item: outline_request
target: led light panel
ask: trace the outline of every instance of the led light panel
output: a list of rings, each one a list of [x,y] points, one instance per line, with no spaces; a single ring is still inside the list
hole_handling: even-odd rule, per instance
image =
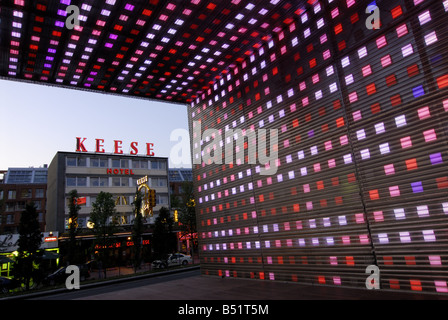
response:
[[[206,275],[365,288],[367,265],[377,265],[381,272],[381,287],[387,289],[448,293],[448,227],[447,122],[448,106],[448,41],[444,23],[448,16],[448,1],[428,0],[364,1],[360,0],[256,1],[218,1],[202,0],[180,1],[11,1],[5,1],[0,10],[0,76],[8,78],[150,99],[155,99],[188,104],[194,166],[201,271]],[[71,4],[80,7],[80,24],[72,30],[66,28],[66,7]],[[367,28],[367,5],[380,7],[380,28]],[[268,165],[261,160],[270,153],[277,157]],[[259,135],[265,128],[267,136]]]

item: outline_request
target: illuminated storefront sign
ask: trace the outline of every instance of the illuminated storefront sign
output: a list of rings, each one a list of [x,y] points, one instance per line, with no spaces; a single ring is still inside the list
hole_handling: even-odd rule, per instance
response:
[[[85,145],[87,138],[76,137],[76,152],[81,152],[85,153],[89,152]],[[123,147],[123,141],[119,140],[114,140],[113,147],[113,154],[124,154]],[[95,153],[105,153],[104,145],[106,140],[102,139],[95,139]],[[155,155],[154,150],[154,143],[145,143],[145,155],[151,157]],[[135,155],[139,154],[139,142],[131,142],[129,148],[130,146],[130,155]]]
[[[148,180],[148,176],[146,176],[136,181],[138,186],[138,191],[144,190],[142,205],[142,207],[141,211],[144,217],[145,216],[147,215],[152,216],[153,214],[153,206],[154,208],[156,204],[155,195],[155,190],[149,188],[148,183],[147,185]]]
[[[19,249],[18,243],[20,236],[19,234],[7,234],[5,235],[0,235],[0,253],[6,253],[15,251]],[[40,249],[49,249],[58,247],[58,238],[59,234],[56,230],[52,232],[42,232],[42,240],[41,244]]]

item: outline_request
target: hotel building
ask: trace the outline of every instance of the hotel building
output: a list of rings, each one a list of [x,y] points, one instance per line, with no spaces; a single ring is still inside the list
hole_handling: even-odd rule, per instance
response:
[[[63,232],[67,230],[68,222],[68,211],[67,200],[69,192],[75,189],[83,200],[79,214],[78,222],[79,228],[86,228],[92,208],[98,194],[103,191],[113,194],[116,204],[116,209],[121,227],[131,225],[134,219],[133,204],[137,186],[137,179],[148,176],[148,186],[156,191],[156,204],[153,217],[146,217],[146,223],[152,223],[157,215],[160,208],[164,206],[169,208],[168,167],[168,158],[163,158],[125,155],[70,152],[57,152],[48,169],[48,201],[47,228]]]

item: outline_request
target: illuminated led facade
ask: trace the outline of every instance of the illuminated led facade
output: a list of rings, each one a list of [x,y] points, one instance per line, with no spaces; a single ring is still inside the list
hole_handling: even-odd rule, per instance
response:
[[[448,107],[447,35],[443,24],[448,15],[448,0],[428,0],[364,1],[360,0],[258,1],[231,0],[151,1],[32,1],[10,0],[1,9],[1,56],[0,75],[7,78],[188,104],[193,161],[219,149],[214,137],[195,136],[195,128],[200,122],[201,130],[216,129],[223,134],[232,129],[252,130],[273,129],[278,131],[278,145],[272,146],[278,154],[277,173],[267,176],[260,175],[261,164],[247,164],[247,159],[235,159],[234,164],[196,164],[193,169],[198,220],[201,270],[206,275],[346,286],[365,287],[367,265],[377,265],[381,271],[381,288],[447,293],[448,235],[447,117]],[[65,9],[70,3],[80,7],[80,26],[71,31],[64,27]],[[366,27],[366,6],[378,5],[381,15],[380,29],[372,31]],[[246,141],[247,151],[254,141]],[[224,140],[220,148],[231,142]]]
[[[235,159],[234,165],[196,165],[194,169],[199,219],[202,272],[209,275],[332,285],[365,287],[367,265],[377,265],[381,273],[381,288],[447,293],[447,244],[448,192],[446,127],[448,110],[447,38],[440,22],[447,17],[447,1],[376,1],[381,10],[381,30],[368,30],[365,26],[365,1],[317,1],[264,44],[252,50],[249,56],[191,104],[189,110],[192,128],[199,120],[202,128],[217,128],[224,131],[234,129],[278,129],[278,172],[270,176],[259,175],[257,165],[236,165],[248,159]],[[200,148],[192,157],[199,157],[220,145],[211,137],[202,137]],[[254,141],[248,140],[246,148]]]

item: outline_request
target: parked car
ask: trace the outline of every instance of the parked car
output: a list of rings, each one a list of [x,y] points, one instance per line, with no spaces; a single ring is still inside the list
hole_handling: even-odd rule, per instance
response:
[[[169,254],[166,259],[158,260],[153,261],[152,266],[154,268],[160,268],[162,269],[167,268],[173,266],[180,266],[180,265],[184,266],[192,263],[192,256],[179,253],[175,253],[177,254]]]
[[[0,277],[0,292],[3,293],[7,293],[11,290],[13,290],[20,287],[21,286],[20,282],[14,279],[12,279],[4,277]]]
[[[70,273],[66,273],[67,267],[62,267],[57,270],[51,274],[44,278],[43,283],[47,285],[54,285],[58,284],[65,283],[66,280]],[[80,270],[80,281],[84,281],[85,279],[90,277],[90,269],[88,265],[84,264],[82,265],[78,265],[78,266]]]

